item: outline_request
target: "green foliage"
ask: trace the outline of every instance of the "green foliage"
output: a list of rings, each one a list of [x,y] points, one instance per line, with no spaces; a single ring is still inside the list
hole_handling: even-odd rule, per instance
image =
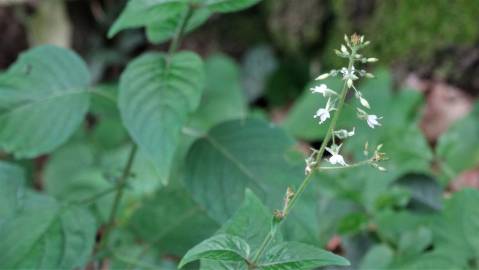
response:
[[[297,186],[304,177],[304,156],[297,141],[328,141],[327,130],[311,117],[325,100],[307,89],[287,113],[285,121],[277,126],[268,120],[268,112],[262,108],[249,109],[248,103],[262,95],[272,105],[288,102],[306,78],[308,63],[299,63],[297,68],[284,61],[274,73],[277,63],[270,49],[262,47],[249,53],[241,70],[232,58],[219,54],[212,55],[203,60],[195,52],[175,52],[182,35],[200,26],[213,14],[238,11],[256,4],[260,0],[131,0],[110,30],[110,36],[126,28],[145,27],[150,41],[162,42],[176,36],[169,53],[145,53],[128,64],[118,83],[88,87],[90,75],[83,61],[69,50],[48,46],[35,48],[23,54],[0,78],[0,150],[0,208],[0,269],[72,269],[94,267],[101,261],[112,269],[171,269],[192,267],[206,270],[219,269],[307,270],[325,266],[349,266],[353,269],[474,269],[479,262],[478,219],[479,190],[465,190],[451,194],[451,198],[445,199],[443,183],[478,164],[478,108],[446,131],[433,152],[418,127],[423,99],[421,92],[406,89],[394,90],[390,71],[379,69],[375,78],[357,86],[381,118],[381,125],[373,130],[356,116],[357,101],[352,98],[334,129],[355,129],[356,134],[343,143],[342,153],[349,163],[363,160],[365,149],[370,153],[380,144],[391,159],[385,166],[388,172],[379,173],[375,168],[354,166],[338,171],[330,167],[307,178],[311,183],[304,191]],[[339,237],[344,258],[323,249],[333,236]],[[344,82],[334,78],[323,81],[337,91]],[[381,7],[398,4],[401,14],[411,8],[407,2],[399,4],[382,3]],[[34,158],[47,153],[47,158],[17,162],[22,158]],[[441,170],[439,174],[431,166],[436,159]],[[274,89],[292,89],[279,96]],[[24,165],[33,168],[27,176],[23,170]],[[419,10],[430,4],[421,3]]]
[[[140,148],[157,166],[163,180],[167,181],[181,130],[187,119],[188,114],[198,107],[204,85],[204,73],[202,60],[195,54],[191,52],[183,52],[174,55],[170,58],[163,54],[147,54],[140,57],[130,63],[122,75],[120,81],[119,106],[123,121],[134,141],[138,144]]]
[[[193,7],[194,13],[186,26],[186,32],[192,31],[207,21],[210,16],[214,13],[225,13],[238,11],[252,6],[261,0],[164,0],[150,1],[140,0],[130,0],[124,10],[109,31],[108,36],[112,37],[122,30],[130,28],[145,27],[148,38],[151,42],[157,43],[161,43],[166,41],[173,37],[179,26],[184,16],[187,16],[188,9]]]
[[[208,217],[204,209],[199,206],[184,189],[180,188],[167,187],[161,190],[151,198],[145,200],[132,216],[130,227],[132,232],[141,239],[154,247],[160,252],[167,254],[174,254],[180,256],[195,244],[212,234],[220,225]]]
[[[448,131],[441,136],[438,142],[437,150],[437,154],[442,164],[440,164],[445,172],[445,183],[451,178],[463,171],[475,167],[479,161],[479,137],[473,134],[479,134],[479,103],[477,103],[471,114],[453,125]]]
[[[268,205],[274,206],[280,201],[288,185],[299,179],[301,170],[289,163],[285,156],[287,151],[293,147],[293,141],[279,128],[260,120],[247,119],[231,121],[215,126],[205,137],[198,140],[192,145],[186,160],[186,171],[185,182],[187,187],[199,203],[208,210],[209,214],[216,220],[222,222],[226,221],[236,209],[243,199],[243,192],[246,187],[251,189],[265,199]]]
[[[75,54],[67,50],[51,46],[42,46],[30,50],[19,57],[16,63],[0,76],[0,143],[0,149],[13,154],[18,158],[30,158],[50,152],[65,142],[81,124],[89,106],[89,96],[87,90],[89,82],[89,72],[83,61]]]
[[[294,242],[284,242],[272,247],[265,255],[264,259],[260,260],[258,264],[260,269],[271,270],[278,270],[282,269],[286,270],[303,269],[313,269],[317,267],[325,266],[329,265],[348,266],[349,262],[345,259],[341,257],[313,246]]]
[[[215,125],[228,120],[241,119],[246,117],[247,113],[247,105],[240,82],[240,72],[234,60],[226,56],[220,54],[216,54],[207,58],[205,62],[206,84],[199,107],[190,118],[188,126],[196,128],[205,131],[205,132]]]
[[[261,257],[255,262],[254,256],[260,248],[264,237],[269,233],[270,222],[268,213],[258,198],[249,190],[247,190],[243,204],[231,219],[224,224],[217,234],[194,247],[185,255],[180,263],[180,267],[192,261],[202,259],[201,269],[246,269],[246,267],[254,265],[260,269],[276,270],[283,269],[310,269],[326,265],[349,265],[348,261],[341,257],[313,246],[295,242],[282,242],[279,235],[274,241],[276,243]]]
[[[70,269],[82,266],[86,263],[92,250],[96,231],[96,225],[94,220],[87,210],[81,207],[62,205],[50,197],[25,190],[20,186],[23,181],[21,175],[8,174],[8,165],[2,164],[1,170],[3,175],[0,184],[0,190],[10,190],[13,196],[2,198],[2,207],[9,210],[0,212],[0,235],[2,239],[0,246],[0,268],[27,268],[31,269],[58,268]]]

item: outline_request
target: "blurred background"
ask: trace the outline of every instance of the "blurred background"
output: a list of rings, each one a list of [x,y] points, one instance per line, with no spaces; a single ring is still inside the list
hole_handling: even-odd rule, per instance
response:
[[[283,114],[300,95],[313,76],[324,70],[340,67],[343,63],[331,51],[342,42],[343,34],[356,32],[365,35],[373,44],[366,53],[380,59],[380,63],[391,69],[395,86],[410,86],[424,93],[427,101],[421,128],[431,143],[456,119],[467,114],[479,92],[479,3],[475,0],[450,1],[446,0],[423,1],[409,0],[397,1],[359,0],[340,0],[336,1],[318,0],[265,0],[258,5],[240,13],[213,16],[207,23],[187,37],[183,46],[206,56],[219,51],[234,58],[241,69],[243,88],[251,104],[267,109],[277,121],[281,121]],[[13,62],[21,51],[39,44],[49,43],[72,48],[85,58],[94,72],[96,82],[115,81],[130,59],[148,50],[164,50],[168,44],[153,45],[146,40],[143,29],[124,31],[112,39],[106,38],[106,33],[125,5],[126,0],[0,0],[0,28],[3,41],[0,45],[0,68],[4,69]]]
[[[361,33],[372,42],[363,55],[380,59],[374,70],[375,78],[359,86],[375,112],[383,117],[383,127],[373,131],[358,126],[357,136],[345,146],[349,158],[361,156],[365,140],[374,145],[382,142],[391,160],[387,166],[389,170],[385,175],[368,168],[320,177],[316,214],[319,220],[301,212],[305,230],[291,228],[285,237],[312,242],[346,256],[357,266],[378,266],[391,249],[405,261],[431,248],[432,241],[418,224],[423,224],[415,215],[433,214],[443,209],[443,199],[464,188],[479,188],[479,107],[477,101],[479,90],[479,0],[403,0],[391,1],[369,0],[264,0],[260,4],[239,13],[212,16],[205,25],[185,37],[182,47],[199,53],[206,59],[220,56],[233,73],[231,81],[224,81],[222,70],[212,68],[208,76],[214,80],[217,71],[220,87],[239,87],[254,117],[267,118],[281,126],[298,141],[301,149],[305,151],[311,146],[318,146],[325,131],[311,118],[321,101],[308,92],[314,77],[333,68],[341,68],[345,63],[332,52],[343,40],[344,34]],[[126,0],[0,0],[0,69],[6,69],[22,51],[40,44],[48,43],[71,48],[80,54],[89,64],[96,84],[114,84],[129,61],[146,51],[165,51],[169,42],[152,44],[146,39],[143,28],[123,31],[111,39],[106,38],[107,32],[126,4]],[[41,175],[46,157],[40,157],[30,168],[30,175]],[[346,113],[343,122],[344,126],[356,125],[354,115]],[[33,177],[37,189],[43,189],[42,176]],[[87,120],[92,127],[98,119],[92,113]],[[468,262],[471,269],[478,269],[479,261]],[[108,138],[112,125],[108,127],[102,139]],[[330,81],[332,87],[338,82]]]

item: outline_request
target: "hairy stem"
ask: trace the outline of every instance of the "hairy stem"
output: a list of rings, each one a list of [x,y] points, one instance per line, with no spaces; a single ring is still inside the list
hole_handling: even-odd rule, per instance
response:
[[[329,126],[328,131],[317,153],[316,159],[316,163],[315,167],[319,170],[321,169],[319,166],[322,157],[331,139],[332,139],[335,128],[345,102],[346,97],[349,89],[347,85],[347,81],[345,81],[340,94],[338,107],[333,117]],[[306,189],[312,179],[312,175],[310,172],[304,179],[293,197],[286,207],[283,213],[283,218],[279,221],[281,222],[275,226],[279,226],[284,221]],[[268,247],[271,242],[274,238],[277,228],[272,229],[265,238],[260,247],[254,258],[253,262],[256,263],[261,257]],[[348,70],[352,69],[355,59],[356,52],[357,51],[353,50],[349,59]]]

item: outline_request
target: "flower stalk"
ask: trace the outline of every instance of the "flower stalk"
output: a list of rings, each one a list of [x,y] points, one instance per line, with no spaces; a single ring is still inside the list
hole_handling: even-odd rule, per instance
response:
[[[348,66],[338,71],[336,70],[321,75],[315,80],[321,80],[341,74],[344,81],[339,95],[324,84],[310,89],[314,93],[318,93],[328,98],[326,108],[317,110],[319,111],[313,117],[320,118],[319,124],[324,123],[330,116],[329,112],[335,111],[319,150],[314,149],[311,155],[306,159],[305,176],[297,191],[294,192],[288,188],[289,197],[282,211],[276,211],[274,215],[271,230],[265,238],[254,257],[253,263],[256,263],[264,253],[274,238],[279,226],[287,217],[303,194],[306,189],[312,180],[312,172],[316,170],[320,171],[325,170],[349,168],[357,167],[368,164],[382,171],[386,169],[378,165],[378,162],[385,159],[384,153],[379,152],[381,145],[377,148],[372,157],[364,161],[348,165],[339,153],[341,146],[336,145],[335,138],[344,139],[354,135],[355,129],[349,132],[345,130],[336,131],[336,126],[347,97],[349,90],[353,89],[362,106],[371,109],[368,101],[364,98],[359,90],[354,86],[354,82],[361,77],[372,78],[372,74],[368,73],[364,70],[357,70],[354,63],[358,62],[362,63],[377,62],[377,58],[365,58],[357,52],[368,45],[369,41],[364,41],[364,37],[354,34],[349,38],[345,36],[346,46],[342,45],[340,50],[336,50],[336,54],[341,57],[348,59]],[[377,120],[382,119],[374,115],[369,115],[365,113],[361,116],[358,115],[360,119],[367,120],[367,124],[372,128],[380,125]],[[326,150],[333,155],[328,161],[332,164],[338,164],[341,166],[329,167],[320,167],[322,158]],[[329,146],[331,141],[334,142]]]

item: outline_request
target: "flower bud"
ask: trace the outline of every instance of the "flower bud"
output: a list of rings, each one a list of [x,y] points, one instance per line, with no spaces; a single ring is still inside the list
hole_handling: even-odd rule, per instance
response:
[[[325,73],[321,75],[316,78],[315,80],[323,80],[329,77],[331,75],[329,73]]]
[[[368,62],[373,63],[371,62],[376,62],[379,60],[376,58],[368,58],[367,61]]]
[[[370,106],[367,100],[361,96],[359,98],[361,105],[369,109],[370,109]]]

